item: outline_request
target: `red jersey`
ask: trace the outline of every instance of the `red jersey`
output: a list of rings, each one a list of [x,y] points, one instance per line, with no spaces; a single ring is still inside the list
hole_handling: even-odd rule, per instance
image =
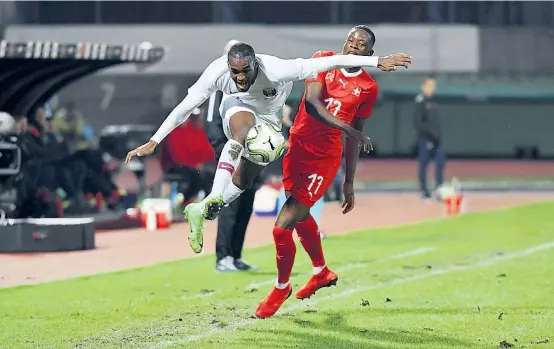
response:
[[[316,78],[304,80],[306,83],[313,82],[321,82],[324,86],[321,97],[323,103],[332,114],[350,125],[355,117],[366,118],[370,116],[378,95],[378,86],[376,82],[365,70],[361,69],[357,72],[351,74],[344,69],[335,69],[317,74]],[[291,140],[300,141],[303,145],[304,149],[316,155],[327,156],[341,156],[343,151],[342,132],[324,124],[306,112],[305,99],[305,93],[290,132]],[[318,51],[312,57],[334,56],[336,53],[329,51]]]
[[[162,148],[161,160],[162,170],[167,171],[174,166],[185,166],[195,168],[209,162],[215,161],[215,152],[205,132],[203,127],[198,127],[192,120],[188,120],[182,125],[174,129],[167,137]]]

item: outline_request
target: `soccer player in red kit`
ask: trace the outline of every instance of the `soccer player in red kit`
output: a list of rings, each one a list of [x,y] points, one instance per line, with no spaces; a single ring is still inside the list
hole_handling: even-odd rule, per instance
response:
[[[346,174],[344,186],[345,199],[342,206],[344,215],[354,208],[353,182],[359,155],[359,144],[368,152],[371,148],[371,142],[363,133],[364,122],[370,116],[378,94],[378,86],[374,79],[362,68],[330,70],[319,74],[314,79],[306,79],[306,90],[289,137],[290,147],[283,160],[283,180],[287,201],[279,213],[273,232],[277,253],[278,280],[272,291],[259,305],[256,311],[256,317],[265,318],[274,315],[284,302],[293,293],[289,280],[292,271],[296,250],[292,234],[295,228],[305,250],[311,259],[313,267],[313,275],[305,286],[296,292],[296,298],[303,299],[311,297],[318,289],[336,284],[339,277],[326,266],[317,224],[310,213],[310,209],[324,194],[333,181],[341,164],[343,149],[342,133],[347,134],[346,159]],[[375,34],[367,26],[355,26],[348,34],[342,54],[372,56]],[[313,57],[333,56],[337,53],[327,51],[317,51]],[[392,55],[406,57],[406,69],[411,60],[406,54]]]

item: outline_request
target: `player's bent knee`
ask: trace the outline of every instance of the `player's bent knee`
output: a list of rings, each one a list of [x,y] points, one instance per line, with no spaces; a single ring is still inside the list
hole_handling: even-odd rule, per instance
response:
[[[299,222],[303,222],[307,220],[309,218],[310,212],[308,211],[304,216],[300,218]]]
[[[229,120],[229,126],[231,133],[232,138],[238,142],[244,145],[246,135],[251,128],[256,124],[256,120],[255,115],[253,112],[246,109],[240,109],[230,115]]]
[[[309,213],[309,208],[292,197],[289,197],[280,211],[276,221],[275,226],[280,228],[292,230],[304,216],[306,218]]]

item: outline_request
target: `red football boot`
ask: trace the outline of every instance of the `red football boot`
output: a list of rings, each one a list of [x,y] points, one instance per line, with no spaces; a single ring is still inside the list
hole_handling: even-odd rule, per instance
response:
[[[300,299],[310,298],[314,294],[321,288],[326,287],[335,286],[338,280],[338,276],[334,272],[330,271],[326,266],[320,273],[311,277],[305,286],[303,286],[297,293],[295,298]]]
[[[267,318],[273,316],[279,309],[285,301],[289,298],[292,293],[292,288],[290,284],[286,288],[282,289],[275,287],[273,289],[269,294],[258,306],[256,310],[256,318]]]

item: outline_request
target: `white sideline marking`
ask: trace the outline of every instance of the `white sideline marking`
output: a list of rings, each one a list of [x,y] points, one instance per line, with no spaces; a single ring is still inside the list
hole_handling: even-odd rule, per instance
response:
[[[394,259],[392,260],[401,259],[408,257],[425,254],[426,253],[434,251],[438,248],[435,247],[425,247],[421,248],[390,256],[389,259]]]
[[[421,280],[433,276],[449,274],[453,272],[471,270],[476,268],[489,266],[501,261],[511,260],[522,257],[534,254],[534,253],[554,248],[554,241],[550,242],[534,246],[527,249],[502,255],[498,255],[482,261],[460,266],[456,265],[440,269],[433,270],[428,272],[406,277],[397,278],[384,282],[378,282],[371,285],[365,286],[343,291],[332,295],[318,298],[312,301],[308,300],[286,308],[281,310],[278,314],[290,313],[307,305],[315,305],[322,302],[335,299],[346,297],[356,293],[372,290],[404,283]],[[190,336],[180,340],[168,341],[161,342],[147,348],[158,349],[169,346],[194,342],[221,333],[228,332],[235,329],[249,326],[260,320],[256,319],[251,319],[221,328],[214,328],[199,334]]]
[[[367,266],[370,264],[379,263],[385,261],[402,259],[413,256],[420,255],[430,252],[434,251],[438,248],[434,247],[425,247],[413,250],[412,250],[397,254],[391,255],[387,257],[378,259],[374,261],[358,263],[350,263],[332,270],[339,272]],[[270,285],[275,283],[277,279],[268,280],[256,283],[252,283],[246,286],[246,289],[253,289],[258,288],[261,286]],[[290,278],[311,276],[311,273],[302,273]]]

